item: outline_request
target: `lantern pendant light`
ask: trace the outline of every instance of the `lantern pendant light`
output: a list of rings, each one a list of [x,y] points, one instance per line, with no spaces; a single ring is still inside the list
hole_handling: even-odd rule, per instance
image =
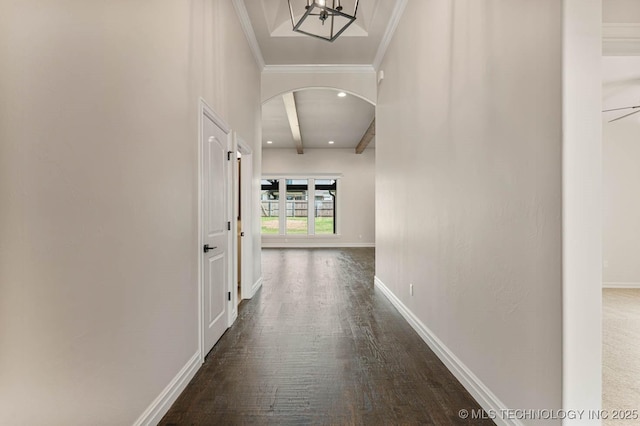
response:
[[[354,8],[352,16],[344,12],[341,0],[288,0],[293,30],[306,35],[331,42],[335,40],[356,20],[356,16],[359,0],[355,0]],[[295,18],[301,14],[303,15],[298,19]]]

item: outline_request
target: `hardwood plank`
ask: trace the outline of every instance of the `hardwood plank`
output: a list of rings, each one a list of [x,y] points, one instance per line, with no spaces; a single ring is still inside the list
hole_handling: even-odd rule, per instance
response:
[[[459,419],[459,409],[479,409],[478,405],[381,293],[373,287],[374,249],[263,249],[263,287],[253,300],[241,303],[238,319],[212,350],[202,368],[160,423],[164,425],[263,424],[291,425],[332,424],[368,424],[474,425],[493,424],[490,420]]]

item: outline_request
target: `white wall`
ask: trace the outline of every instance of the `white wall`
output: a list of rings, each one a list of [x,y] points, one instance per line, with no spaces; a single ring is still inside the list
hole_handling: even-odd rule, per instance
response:
[[[603,183],[603,258],[604,262],[603,279],[605,285],[633,285],[640,286],[640,262],[638,256],[640,252],[640,166],[640,144],[638,138],[640,127],[640,117],[636,115],[611,123],[606,122],[634,110],[624,110],[603,114]],[[640,101],[637,82],[640,77],[640,57],[603,57],[603,78],[604,82],[603,109],[637,105]]]
[[[604,23],[629,23],[636,24],[640,23],[640,3],[636,0],[602,0],[602,18]]]
[[[105,2],[23,0],[19,2],[3,2],[0,11],[0,56],[2,60],[0,92],[0,424],[39,425],[132,424],[198,351],[197,325],[197,115],[200,95],[250,144],[260,143],[260,76],[229,0],[135,2],[120,0]],[[259,233],[254,272],[259,277]],[[260,176],[259,144],[254,163]]]
[[[355,154],[353,149],[305,149],[304,155],[298,155],[294,149],[264,149],[263,154],[262,172],[269,175],[306,174],[311,175],[315,173],[343,175],[338,184],[339,236],[318,236],[310,238],[300,237],[262,236],[263,247],[290,247],[295,245],[336,247],[341,246],[374,246],[375,239],[375,149],[366,149],[363,154]]]
[[[381,66],[386,78],[379,87],[376,120],[376,276],[395,296],[467,371],[486,388],[476,388],[473,394],[487,398],[494,407],[558,409],[562,403],[562,3],[554,0],[518,1],[410,1]],[[414,283],[414,297],[409,294],[409,284]]]

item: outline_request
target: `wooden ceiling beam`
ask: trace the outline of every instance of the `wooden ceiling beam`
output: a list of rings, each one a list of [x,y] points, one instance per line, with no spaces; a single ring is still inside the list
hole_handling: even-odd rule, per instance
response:
[[[291,92],[283,95],[283,99],[292,135],[296,148],[298,154],[304,154],[303,145],[301,135],[299,122],[296,105],[294,94],[295,93]]]
[[[363,135],[361,140],[358,144],[355,149],[355,154],[361,154],[365,150],[368,145],[373,139],[375,136],[375,117],[369,127]]]

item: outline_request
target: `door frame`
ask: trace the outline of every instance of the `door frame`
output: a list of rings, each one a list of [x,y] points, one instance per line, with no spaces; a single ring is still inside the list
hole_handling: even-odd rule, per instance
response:
[[[226,123],[207,103],[203,98],[199,98],[198,115],[198,138],[197,142],[198,180],[197,212],[198,216],[197,225],[197,239],[198,245],[196,251],[197,255],[198,279],[198,344],[201,364],[203,363],[207,354],[205,352],[204,337],[205,327],[204,322],[205,318],[204,311],[205,307],[204,292],[203,256],[202,255],[203,239],[202,232],[204,228],[203,199],[203,174],[204,170],[203,163],[203,133],[204,117],[206,116],[222,129],[227,136],[227,149],[230,149],[232,145],[232,133],[230,128]],[[228,260],[227,265],[227,291],[232,291],[231,287],[233,276],[231,269],[231,256],[227,256]],[[227,220],[229,220],[229,209],[234,208],[230,206],[233,199],[233,193],[227,190]],[[232,167],[227,167],[227,179],[228,185],[233,191]],[[227,235],[228,250],[233,250],[235,246],[231,237],[231,231]],[[227,328],[231,325],[232,321],[229,305],[230,301],[227,301]]]
[[[242,211],[243,232],[246,234],[242,240],[241,255],[241,281],[240,285],[241,291],[241,299],[252,299],[254,291],[252,277],[253,279],[252,263],[248,261],[252,258],[253,244],[253,221],[254,219],[252,197],[253,165],[253,152],[251,148],[244,140],[244,139],[235,133],[235,146],[236,152],[240,152],[242,156],[242,167],[240,171],[242,175],[240,181],[242,186],[240,203]],[[237,163],[234,163],[234,191],[237,187],[238,177]],[[235,261],[234,263],[235,267],[234,271],[238,270],[237,247],[234,251]],[[234,211],[235,228],[237,233],[237,212]]]

